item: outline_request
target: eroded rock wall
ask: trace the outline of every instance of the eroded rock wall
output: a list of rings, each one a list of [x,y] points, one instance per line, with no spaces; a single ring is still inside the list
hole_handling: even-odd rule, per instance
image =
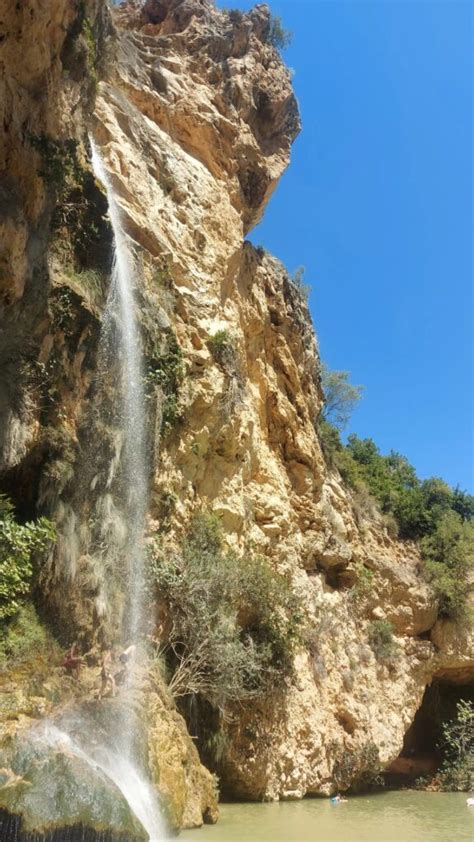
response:
[[[276,697],[237,711],[227,727],[228,747],[220,771],[226,792],[239,797],[264,799],[329,793],[379,764],[386,767],[397,757],[427,685],[435,676],[463,680],[474,674],[473,637],[440,620],[415,545],[394,540],[375,511],[361,511],[341,481],[325,464],[315,427],[322,402],[317,345],[305,299],[279,262],[243,239],[259,219],[289,159],[291,143],[299,130],[298,111],[287,70],[269,39],[269,9],[262,4],[246,15],[225,13],[206,0],[151,0],[121,5],[110,23],[101,2],[86,4],[88,25],[76,31],[72,4],[56,4],[53,16],[32,0],[28,6],[42,26],[31,36],[45,45],[37,64],[19,80],[10,66],[19,42],[13,39],[4,56],[6,102],[11,128],[5,144],[9,172],[3,218],[7,235],[2,278],[7,322],[5,358],[13,368],[23,362],[25,341],[32,342],[25,379],[11,377],[3,386],[4,490],[28,486],[26,514],[42,507],[57,520],[61,540],[42,577],[42,593],[61,626],[95,646],[106,640],[117,603],[108,597],[97,569],[94,534],[83,535],[91,509],[82,489],[93,486],[80,454],[90,453],[90,430],[97,445],[96,467],[117,462],[113,431],[91,428],[98,339],[110,258],[110,237],[102,188],[84,175],[81,198],[87,198],[81,224],[94,223],[87,245],[70,241],[69,197],[49,195],[27,133],[77,139],[80,165],[90,173],[87,131],[92,132],[108,167],[139,268],[141,317],[146,360],[168,353],[178,342],[186,373],[172,396],[159,389],[150,398],[150,463],[153,485],[149,522],[150,535],[166,524],[166,542],[175,547],[195,511],[210,509],[220,516],[228,543],[241,553],[251,546],[290,578],[310,619],[311,639],[297,657],[295,683],[283,686]],[[157,725],[149,746],[152,767],[161,751],[171,761],[155,774],[164,790],[180,792],[177,823],[197,824],[210,808],[209,781],[186,789],[202,773],[180,718],[168,717],[162,698],[152,703]],[[381,663],[369,645],[369,623],[386,618],[396,627],[397,658]],[[50,415],[43,415],[30,365],[50,365],[55,362],[48,382]],[[218,361],[208,342],[220,330],[232,338],[233,355]],[[44,453],[45,428],[65,432],[48,462]],[[94,292],[84,284],[84,270],[101,271],[104,289]],[[9,40],[27,26],[8,5]],[[82,74],[66,58],[85,42],[86,58]],[[372,571],[368,593],[357,587],[361,570]],[[93,493],[109,516],[106,490],[98,484]],[[56,202],[64,211],[51,237],[51,215]],[[90,35],[105,60],[90,52]],[[189,764],[186,787],[178,776]],[[45,469],[52,460],[63,464],[55,471]],[[173,413],[166,415],[166,401],[173,398]],[[67,441],[74,455],[65,459]]]
[[[144,250],[148,288],[157,287],[152,267],[165,261],[173,292],[168,312],[184,353],[186,376],[180,394],[182,421],[164,439],[156,466],[151,528],[159,528],[164,517],[160,502],[171,495],[176,502],[167,539],[174,544],[194,511],[207,507],[220,515],[228,542],[241,551],[251,546],[268,557],[279,570],[289,572],[312,619],[314,643],[298,657],[296,685],[282,688],[280,697],[241,709],[227,729],[231,744],[220,771],[227,793],[246,798],[300,797],[306,793],[328,793],[378,764],[385,768],[398,754],[428,682],[445,670],[474,669],[472,639],[457,646],[451,624],[438,621],[435,602],[422,574],[422,564],[415,545],[392,539],[377,512],[357,510],[350,494],[325,465],[314,426],[321,407],[318,351],[305,300],[280,263],[241,239],[260,217],[276,180],[288,162],[289,147],[299,125],[289,79],[274,48],[265,41],[268,11],[260,5],[249,16],[229,16],[205,3],[149,2],[142,8],[127,6],[116,14],[119,42],[113,72],[101,87],[95,114],[95,130],[112,173],[130,234]],[[370,622],[385,618],[395,626],[397,654],[390,664],[380,663],[369,645]],[[236,352],[233,362],[216,362],[207,342],[220,329],[232,336]],[[355,586],[361,567],[372,572],[370,594],[360,594]],[[346,754],[353,756],[352,769],[343,768]]]

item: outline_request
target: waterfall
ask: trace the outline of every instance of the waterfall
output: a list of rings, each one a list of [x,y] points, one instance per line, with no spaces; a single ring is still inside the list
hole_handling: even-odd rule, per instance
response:
[[[112,183],[97,146],[91,138],[93,172],[106,188],[110,219],[114,237],[114,250],[111,283],[103,319],[100,344],[103,357],[119,364],[119,379],[120,469],[121,480],[116,501],[103,499],[103,510],[114,510],[114,503],[123,514],[126,527],[126,536],[122,546],[126,562],[125,611],[122,632],[122,644],[136,645],[143,634],[145,626],[143,604],[145,565],[144,560],[144,528],[148,502],[148,473],[146,461],[146,431],[141,342],[134,298],[136,279],[135,264],[129,241],[122,225],[120,208],[115,197]],[[108,747],[92,748],[78,744],[65,734],[50,731],[48,737],[66,739],[70,749],[92,766],[99,768],[121,791],[133,812],[148,833],[151,842],[166,839],[158,802],[151,786],[138,771],[133,759],[134,723],[126,715],[117,717],[112,737],[113,751]],[[123,693],[132,692],[126,686]]]
[[[120,210],[114,192],[111,179],[96,145],[91,138],[93,172],[106,188],[110,217],[114,238],[114,252],[111,284],[103,319],[101,343],[112,356],[117,355],[120,367],[120,397],[121,403],[120,422],[123,441],[122,470],[124,493],[121,503],[125,511],[127,526],[127,538],[125,548],[128,572],[128,599],[123,634],[128,643],[135,643],[143,627],[143,613],[144,559],[143,534],[148,498],[148,474],[146,462],[145,405],[140,334],[138,328],[133,291],[136,279],[135,266],[128,239],[122,226]]]

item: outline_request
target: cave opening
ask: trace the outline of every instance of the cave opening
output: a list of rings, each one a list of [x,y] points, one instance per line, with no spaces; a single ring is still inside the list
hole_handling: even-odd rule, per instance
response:
[[[462,700],[474,702],[474,683],[458,683],[444,677],[435,680],[426,688],[421,705],[417,712],[411,725],[405,735],[402,751],[399,756],[388,769],[385,776],[387,785],[396,787],[414,781],[418,778],[433,779],[444,760],[443,741],[443,725],[456,717],[458,703]]]
[[[22,525],[37,518],[37,504],[39,493],[39,485],[41,473],[42,457],[42,450],[37,446],[18,464],[0,474],[0,493],[8,498],[14,506],[15,518]]]

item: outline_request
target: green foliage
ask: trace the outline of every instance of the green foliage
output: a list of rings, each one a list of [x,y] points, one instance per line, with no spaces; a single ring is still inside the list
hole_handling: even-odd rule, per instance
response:
[[[372,439],[361,439],[353,434],[348,437],[347,452],[352,460],[352,469],[346,476],[353,487],[362,482],[366,485],[383,513],[393,515],[399,525],[400,537],[416,539],[431,533],[443,514],[458,507],[467,518],[470,512],[469,496],[459,490],[455,492],[441,479],[434,477],[424,481],[419,480],[413,467],[406,458],[393,450],[386,456],[382,455]]]
[[[46,651],[50,651],[52,643],[50,636],[39,620],[33,604],[27,602],[21,605],[14,617],[0,625],[0,670],[13,667],[35,658]]]
[[[468,492],[463,491],[457,487],[453,493],[452,506],[453,510],[459,514],[463,521],[474,519],[474,496],[467,493]]]
[[[178,501],[178,497],[174,492],[168,491],[163,491],[160,495],[158,499],[159,516],[161,521],[161,527],[165,529],[169,528],[171,519],[176,507]]]
[[[354,386],[348,382],[349,372],[345,371],[332,371],[323,363],[321,376],[321,380],[324,396],[324,407],[321,415],[324,421],[333,425],[336,429],[341,430],[345,427],[354,408],[361,396],[363,386]]]
[[[379,619],[371,622],[369,628],[369,643],[377,659],[381,661],[386,661],[391,659],[396,653],[397,649],[397,645],[393,637],[394,626],[387,620]]]
[[[145,378],[145,387],[149,396],[158,386],[161,390],[164,397],[161,428],[162,432],[166,434],[174,427],[181,417],[181,410],[179,402],[179,393],[181,384],[184,378],[185,370],[183,359],[183,353],[174,334],[170,332],[165,350],[160,354],[153,356],[148,362]]]
[[[295,647],[300,643],[303,618],[297,600],[288,582],[274,571],[264,559],[257,557],[240,558],[224,547],[219,519],[214,515],[202,514],[195,518],[179,555],[171,557],[162,553],[155,547],[150,560],[152,578],[169,608],[171,623],[168,656],[172,674],[170,688],[175,697],[196,695],[216,709],[224,710],[229,703],[244,700],[262,694],[291,672]]]
[[[286,48],[291,44],[292,38],[292,33],[283,27],[281,16],[271,15],[269,22],[269,27],[267,39],[268,43],[272,44],[275,48],[281,50]]]
[[[41,164],[38,172],[41,177],[59,193],[76,181],[81,178],[81,169],[79,165],[77,155],[78,141],[74,139],[54,140],[45,133],[28,135],[29,144],[41,155]]]
[[[86,15],[83,20],[82,30],[86,46],[87,54],[87,68],[89,76],[93,86],[94,94],[96,89],[98,81],[97,71],[98,55],[97,46],[91,22],[89,18]]]
[[[54,288],[54,292],[50,299],[50,308],[51,316],[55,326],[66,333],[70,332],[73,327],[76,317],[75,294],[69,287],[65,286]]]
[[[221,411],[226,420],[231,418],[234,413],[243,403],[244,381],[241,370],[239,357],[234,338],[227,330],[220,330],[208,338],[207,345],[214,359],[221,367],[226,377],[224,390],[221,399]]]
[[[382,767],[380,762],[379,749],[374,743],[369,741],[358,749],[351,751],[338,743],[333,743],[331,747],[331,753],[335,760],[333,770],[333,777],[338,789],[344,790],[350,787],[355,793],[383,785],[383,780],[381,775]]]
[[[230,738],[226,731],[220,728],[215,731],[212,731],[208,734],[203,746],[204,752],[212,758],[213,763],[219,764],[224,757],[230,745]]]
[[[461,621],[467,618],[469,612],[467,598],[467,580],[469,571],[473,566],[474,526],[472,521],[463,522],[459,514],[452,509],[442,514],[431,534],[421,540],[421,549],[426,565],[426,569],[438,600],[440,613],[455,620]]]
[[[71,275],[71,280],[77,284],[86,294],[92,303],[98,300],[102,299],[105,280],[104,276],[98,271],[91,269],[86,269]]]
[[[335,467],[336,463],[336,454],[343,450],[343,446],[339,432],[334,426],[321,417],[318,419],[317,430],[320,443],[326,462],[329,467]]]
[[[366,602],[372,592],[373,586],[374,572],[365,566],[361,561],[356,564],[356,581],[351,591],[351,597],[353,601],[359,604],[362,604]]]
[[[465,700],[460,700],[457,705],[457,714],[455,718],[443,724],[443,735],[441,745],[445,758],[440,770],[439,776],[443,790],[468,791],[474,788],[474,702]]]
[[[311,285],[304,282],[304,275],[306,271],[304,266],[298,267],[290,278],[291,282],[300,292],[305,299],[308,300],[311,289]]]
[[[420,540],[421,553],[426,563],[426,571],[438,599],[441,614],[459,621],[467,617],[466,585],[469,570],[472,566],[472,497],[458,489],[453,491],[442,479],[435,477],[420,482],[415,471],[406,458],[393,451],[384,457],[371,439],[360,439],[354,435],[349,435],[347,447],[343,447],[334,428],[320,423],[319,430],[324,452],[355,492],[356,497],[365,487],[384,514],[391,534],[395,535],[397,524],[400,537]]]
[[[0,494],[0,622],[15,615],[19,610],[22,602],[30,590],[33,573],[33,564],[32,557],[35,552],[44,551],[54,539],[55,535],[52,524],[45,518],[41,518],[34,523],[20,524],[15,521],[12,503],[4,496]]]
[[[215,361],[224,368],[235,368],[236,362],[236,351],[235,342],[229,331],[222,329],[210,336],[207,342],[208,347]]]
[[[472,543],[472,520],[474,512],[474,497],[458,488],[454,490],[440,478],[434,477],[420,481],[413,467],[405,457],[393,450],[387,455],[383,456],[371,438],[362,439],[354,434],[349,435],[346,447],[342,443],[339,432],[346,422],[354,403],[360,396],[360,387],[352,387],[347,381],[347,372],[331,372],[324,366],[322,382],[326,398],[325,408],[318,421],[317,430],[324,457],[329,468],[337,468],[344,480],[352,488],[354,514],[362,520],[375,514],[377,506],[383,515],[383,519],[390,536],[419,541],[421,552],[426,564],[425,569],[439,602],[440,613],[457,621],[465,620],[468,616],[467,601],[467,588],[468,574],[473,565]]]

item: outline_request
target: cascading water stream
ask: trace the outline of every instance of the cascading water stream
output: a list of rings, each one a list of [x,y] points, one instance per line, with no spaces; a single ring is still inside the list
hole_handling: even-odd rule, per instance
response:
[[[143,604],[144,564],[143,533],[148,500],[148,474],[146,465],[145,400],[143,381],[141,345],[137,321],[133,291],[136,276],[134,262],[128,239],[122,227],[120,210],[115,197],[111,180],[95,142],[91,139],[93,171],[106,189],[110,219],[114,236],[114,253],[111,284],[103,319],[101,343],[108,347],[108,351],[117,354],[120,366],[121,428],[123,443],[122,472],[124,491],[124,506],[127,524],[126,552],[128,567],[128,600],[123,632],[124,641],[135,644],[143,628]]]
[[[111,284],[104,314],[101,335],[101,353],[111,361],[118,362],[120,373],[118,416],[122,443],[121,460],[121,498],[117,502],[124,515],[127,531],[123,549],[126,563],[126,598],[122,630],[122,644],[137,644],[144,631],[143,602],[145,568],[143,538],[148,499],[148,474],[146,462],[146,432],[141,343],[136,314],[134,291],[136,277],[134,261],[129,242],[122,225],[120,210],[114,194],[112,183],[97,146],[91,138],[93,172],[106,188],[110,217],[114,238],[114,251]],[[161,842],[166,838],[157,798],[151,786],[138,770],[133,756],[134,734],[133,718],[128,721],[126,712],[124,717],[118,716],[112,736],[113,751],[108,746],[92,747],[84,746],[53,726],[45,727],[40,738],[64,746],[91,766],[98,768],[113,781],[148,834],[151,842]],[[124,711],[128,710],[125,686]]]

